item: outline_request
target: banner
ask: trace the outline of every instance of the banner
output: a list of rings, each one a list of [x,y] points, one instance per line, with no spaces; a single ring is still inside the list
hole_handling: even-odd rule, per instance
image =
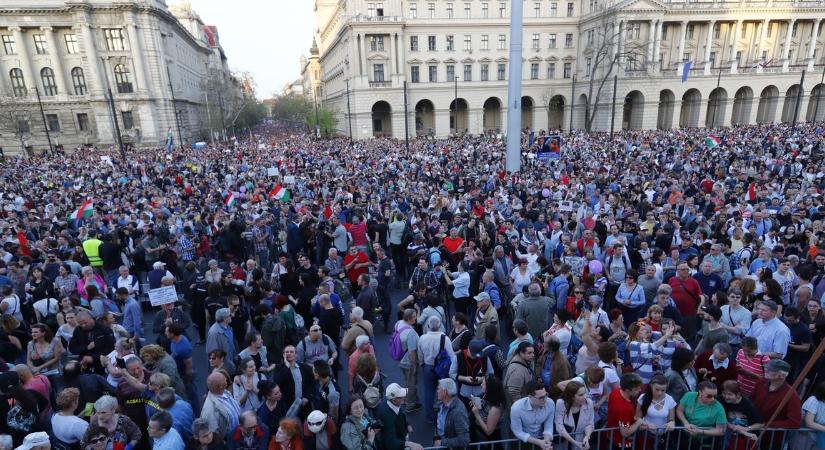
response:
[[[560,135],[550,135],[539,139],[538,158],[540,160],[547,160],[560,158],[562,142],[562,139]]]
[[[177,302],[178,299],[176,291],[175,286],[168,286],[150,290],[148,294],[150,302],[152,306],[160,306],[166,304],[173,303]]]

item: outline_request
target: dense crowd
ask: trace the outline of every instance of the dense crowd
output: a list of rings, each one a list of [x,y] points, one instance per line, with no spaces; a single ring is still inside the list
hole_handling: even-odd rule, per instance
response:
[[[495,136],[413,139],[408,146],[393,140],[320,140],[272,125],[262,126],[246,141],[187,148],[128,151],[125,158],[103,150],[4,159],[0,167],[0,449],[178,450],[419,449],[426,446],[453,448],[511,437],[543,450],[603,448],[778,449],[787,444],[799,450],[825,447],[825,360],[817,350],[825,334],[825,175],[822,128],[807,123],[792,127],[778,124],[721,129],[715,136],[698,129],[564,135],[559,154],[538,158],[545,135],[525,131],[521,172],[504,171],[505,144]],[[417,414],[430,428],[413,432],[409,420]],[[206,374],[193,361],[207,355]],[[400,367],[401,376],[389,376],[391,366]],[[432,440],[412,442],[426,432]]]

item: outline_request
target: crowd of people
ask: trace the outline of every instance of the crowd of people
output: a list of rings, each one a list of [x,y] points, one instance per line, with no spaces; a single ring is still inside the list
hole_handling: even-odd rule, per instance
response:
[[[130,150],[124,159],[109,151],[4,158],[0,173],[0,449],[71,450],[339,450],[451,448],[513,437],[538,449],[779,449],[788,444],[799,450],[825,448],[825,363],[820,345],[825,334],[825,171],[822,127],[814,124],[745,126],[710,132],[696,129],[563,135],[559,154],[538,158],[545,134],[525,132],[520,172],[505,172],[505,143],[495,135],[413,139],[408,146],[394,140],[320,140],[270,124],[262,126],[246,141],[178,149]],[[429,428],[412,430],[413,417]],[[194,363],[207,356],[205,371]]]

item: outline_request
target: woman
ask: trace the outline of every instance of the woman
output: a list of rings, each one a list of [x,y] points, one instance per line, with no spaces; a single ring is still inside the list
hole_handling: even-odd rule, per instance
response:
[[[657,304],[653,304],[648,308],[646,316],[643,320],[644,323],[650,327],[653,332],[661,331],[661,323],[663,312],[663,308]]]
[[[39,323],[31,326],[31,333],[32,339],[27,346],[27,364],[34,375],[41,374],[48,377],[58,375],[60,371],[60,360],[64,351],[61,341],[53,336],[51,330],[45,325]]]
[[[76,289],[81,299],[81,306],[88,308],[92,299],[89,296],[86,287],[89,286],[93,286],[98,290],[96,291],[105,295],[107,292],[107,288],[105,283],[101,276],[95,274],[93,268],[89,266],[84,266],[81,270],[81,276],[76,283]]]
[[[728,424],[727,450],[743,450],[752,448],[749,444],[757,436],[753,431],[763,428],[764,426],[758,412],[751,401],[741,395],[741,390],[738,382],[734,380],[727,380],[722,385],[722,397],[720,401],[726,413]]]
[[[88,422],[74,415],[74,412],[78,406],[80,393],[77,388],[65,388],[57,395],[56,402],[58,412],[52,416],[51,421],[52,432],[55,438],[70,449],[79,449],[81,441],[89,426]]]
[[[186,450],[221,450],[226,448],[226,444],[224,442],[224,437],[216,434],[212,429],[207,419],[200,418],[193,420],[192,427],[192,437],[188,444],[187,442]]]
[[[616,302],[619,303],[623,314],[625,326],[629,327],[631,323],[635,322],[641,315],[642,309],[645,304],[644,288],[637,284],[638,276],[638,272],[634,269],[627,269],[624,282],[620,285],[616,294]]]
[[[668,382],[667,393],[672,396],[675,401],[679,402],[685,393],[695,390],[698,378],[693,367],[695,359],[695,355],[690,349],[681,347],[675,349],[672,356],[671,367],[665,373]]]
[[[34,267],[31,272],[26,287],[26,293],[31,296],[30,302],[33,303],[39,300],[49,298],[53,298],[57,295],[56,290],[52,281],[44,277],[44,270],[40,267]]]
[[[441,330],[447,330],[446,321],[447,316],[441,303],[440,298],[436,295],[428,295],[426,298],[426,302],[427,306],[423,309],[418,317],[417,324],[422,327],[424,333],[431,331],[427,325],[427,319],[432,316],[438,317],[442,324]]]
[[[528,286],[532,280],[532,274],[528,267],[528,261],[523,258],[518,260],[518,265],[512,269],[509,275],[510,279],[510,284],[514,293],[518,293],[522,292],[524,287]]]
[[[372,421],[366,411],[363,400],[357,396],[353,396],[349,401],[345,409],[346,418],[341,427],[340,441],[346,450],[371,450],[375,449],[375,438],[377,433],[377,429],[370,426]]]
[[[606,327],[602,326],[593,326],[590,316],[594,313],[586,309],[581,315],[584,319],[584,326],[580,333],[582,344],[578,351],[575,366],[575,373],[582,373],[587,368],[598,363],[599,361],[598,349],[600,344],[607,341],[609,337],[609,333]]]
[[[533,344],[535,339],[530,335],[528,325],[526,321],[522,319],[515,319],[513,322],[513,332],[515,337],[510,343],[508,347],[507,356],[508,360],[513,354],[513,353],[521,342],[525,341]]]
[[[258,383],[258,396],[262,403],[257,412],[257,416],[261,424],[266,425],[268,429],[277,429],[279,421],[286,416],[289,406],[282,399],[282,393],[280,388],[275,382],[267,380],[263,380]]]
[[[637,321],[630,325],[628,332],[628,345],[630,360],[624,367],[630,366],[633,372],[638,374],[642,379],[644,384],[649,383],[658,364],[657,358],[660,350],[662,347],[672,335],[672,328],[668,327],[659,339],[651,343],[650,341],[652,334],[651,328],[643,322]]]
[[[95,319],[100,319],[107,310],[107,303],[108,299],[105,294],[103,294],[97,286],[91,284],[87,284],[84,289],[86,294],[86,299],[88,299],[88,308],[92,313]]]
[[[668,382],[667,378],[662,374],[657,373],[651,379],[644,392],[639,398],[636,414],[636,418],[643,421],[642,429],[647,431],[641,435],[636,448],[648,450],[658,449],[665,450],[667,439],[665,433],[672,431],[675,426],[675,410],[678,404],[670,395],[666,393]]]
[[[128,445],[130,448],[134,448],[141,439],[142,433],[138,426],[127,416],[116,412],[118,406],[118,402],[116,398],[109,395],[104,395],[94,402],[94,412],[90,419],[90,429],[94,426],[98,426],[106,429],[111,437],[113,447],[118,448],[123,448]],[[89,442],[85,440],[89,434],[87,429],[87,435],[81,445],[85,447]]]
[[[141,348],[140,355],[145,364],[147,369],[154,371],[156,373],[162,373],[169,376],[171,383],[170,385],[176,392],[179,396],[187,397],[186,388],[182,378],[178,370],[178,365],[174,358],[161,346],[154,344],[150,344]]]
[[[246,348],[238,354],[239,359],[251,358],[255,363],[256,369],[259,373],[264,374],[271,372],[275,368],[275,364],[269,364],[267,355],[268,353],[267,349],[263,344],[263,340],[260,333],[251,330],[245,337]]]
[[[213,259],[209,261],[207,270],[204,274],[204,277],[207,282],[211,284],[218,284],[222,282],[223,276],[223,269],[219,268],[217,261]]]
[[[721,306],[722,316],[719,322],[728,333],[729,341],[735,355],[740,347],[742,338],[750,327],[752,320],[751,312],[741,305],[744,296],[741,288],[731,287],[727,294],[728,305]],[[825,313],[822,318],[824,326],[825,324]],[[803,321],[807,311],[803,311]],[[822,331],[825,332],[825,326]]]
[[[470,428],[471,436],[471,442],[495,441],[501,439],[501,422],[504,416],[505,400],[504,388],[500,379],[495,374],[489,374],[483,378],[481,387],[482,391],[481,397],[471,397],[471,413],[473,417]]]
[[[77,324],[76,320],[77,310],[72,309],[64,313],[65,322],[58,329],[56,334],[60,338],[67,355],[71,356],[68,350],[68,344],[72,337]]]
[[[369,353],[364,353],[359,356],[355,366],[355,375],[352,384],[352,394],[361,397],[365,402],[367,408],[374,410],[377,406],[375,399],[366,395],[366,392],[369,387],[376,387],[378,390],[378,400],[380,403],[380,396],[383,391],[384,378],[379,369],[374,355]]]
[[[296,317],[296,313],[290,299],[285,295],[277,295],[275,299],[275,306],[285,325],[286,330],[285,335],[285,342],[297,342],[298,338]]]
[[[806,307],[802,310],[800,319],[808,326],[812,336],[812,344],[813,348],[816,348],[825,336],[825,311],[823,311],[819,299],[812,298],[807,302]]]
[[[457,266],[457,272],[444,271],[444,279],[447,284],[453,287],[452,294],[455,305],[455,311],[470,314],[474,305],[471,301],[470,293],[471,277],[467,270],[467,262],[461,260]]]
[[[303,450],[302,430],[303,430],[301,422],[293,418],[283,418],[280,422],[276,432],[269,444],[268,450]]]
[[[255,362],[252,358],[248,357],[241,360],[239,367],[239,374],[234,378],[233,385],[233,394],[235,399],[241,407],[241,411],[256,411],[261,406],[262,402],[258,395],[258,384],[262,379],[261,375],[257,372]]]
[[[594,428],[594,410],[592,400],[588,397],[587,388],[576,380],[566,384],[562,397],[556,401],[554,422],[557,431],[562,440],[558,448],[564,450],[575,450],[587,448]]]
[[[81,447],[87,450],[112,450],[113,446],[111,440],[111,433],[105,428],[91,424],[86,430],[80,443],[86,443]]]
[[[802,407],[804,418],[804,427],[810,429],[810,432],[802,433],[798,433],[793,445],[791,448],[795,450],[815,450],[825,448],[825,413],[825,382],[822,382],[817,385],[812,394],[804,403]]]
[[[738,285],[741,292],[740,304],[748,311],[755,311],[754,306],[757,286],[755,280],[749,277],[743,277]]]
[[[229,368],[225,362],[226,353],[222,350],[214,350],[208,353],[209,371],[210,373],[217,370],[228,370]],[[231,384],[231,380],[228,380],[228,384],[232,385]]]
[[[61,298],[58,304],[58,310],[56,314],[57,318],[58,325],[62,326],[62,325],[66,323],[66,314],[70,311],[74,310],[79,304],[79,299],[75,294],[70,296],[66,296]]]
[[[107,355],[110,364],[106,366],[110,366],[120,368],[125,368],[125,361],[131,356],[135,356],[135,341],[130,338],[119,338],[115,343],[115,349]],[[121,379],[121,375],[116,371],[108,372],[107,381],[114,388],[116,389]]]
[[[534,375],[535,379],[543,384],[548,392],[557,398],[560,392],[556,386],[561,382],[570,378],[570,366],[565,356],[560,350],[561,345],[559,339],[554,336],[545,336],[542,348],[535,358],[535,368]]]
[[[77,275],[73,274],[68,264],[60,264],[58,271],[58,275],[55,279],[54,284],[61,299],[73,294],[78,294],[78,288],[77,288],[79,279]]]
[[[721,325],[720,321],[722,317],[722,312],[720,308],[714,305],[707,305],[700,308],[699,314],[703,320],[701,333],[702,337],[695,351],[698,356],[707,350],[713,348],[716,343],[722,342],[729,343],[729,338],[728,331]]]
[[[726,416],[723,406],[716,400],[717,388],[713,382],[703,380],[697,387],[697,392],[687,392],[680,401],[675,414],[684,427],[683,434],[681,439],[682,449],[721,449],[726,427]]]

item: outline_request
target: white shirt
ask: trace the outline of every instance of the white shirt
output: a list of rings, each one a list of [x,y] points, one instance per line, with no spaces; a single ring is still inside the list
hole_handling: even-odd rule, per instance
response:
[[[667,424],[669,416],[669,412],[675,408],[676,408],[677,404],[670,394],[665,394],[664,399],[660,401],[664,403],[661,409],[657,409],[655,401],[651,403],[645,414],[644,419],[647,422],[658,426],[663,427]],[[645,394],[642,394],[638,399],[637,403],[642,406]]]
[[[429,331],[421,336],[418,343],[418,356],[421,360],[422,364],[430,365],[434,365],[437,354],[438,355],[440,347],[441,337],[444,336],[445,348],[450,348],[448,352],[452,360],[452,364],[456,364],[456,358],[455,353],[451,351],[452,349],[450,338],[440,331]]]

